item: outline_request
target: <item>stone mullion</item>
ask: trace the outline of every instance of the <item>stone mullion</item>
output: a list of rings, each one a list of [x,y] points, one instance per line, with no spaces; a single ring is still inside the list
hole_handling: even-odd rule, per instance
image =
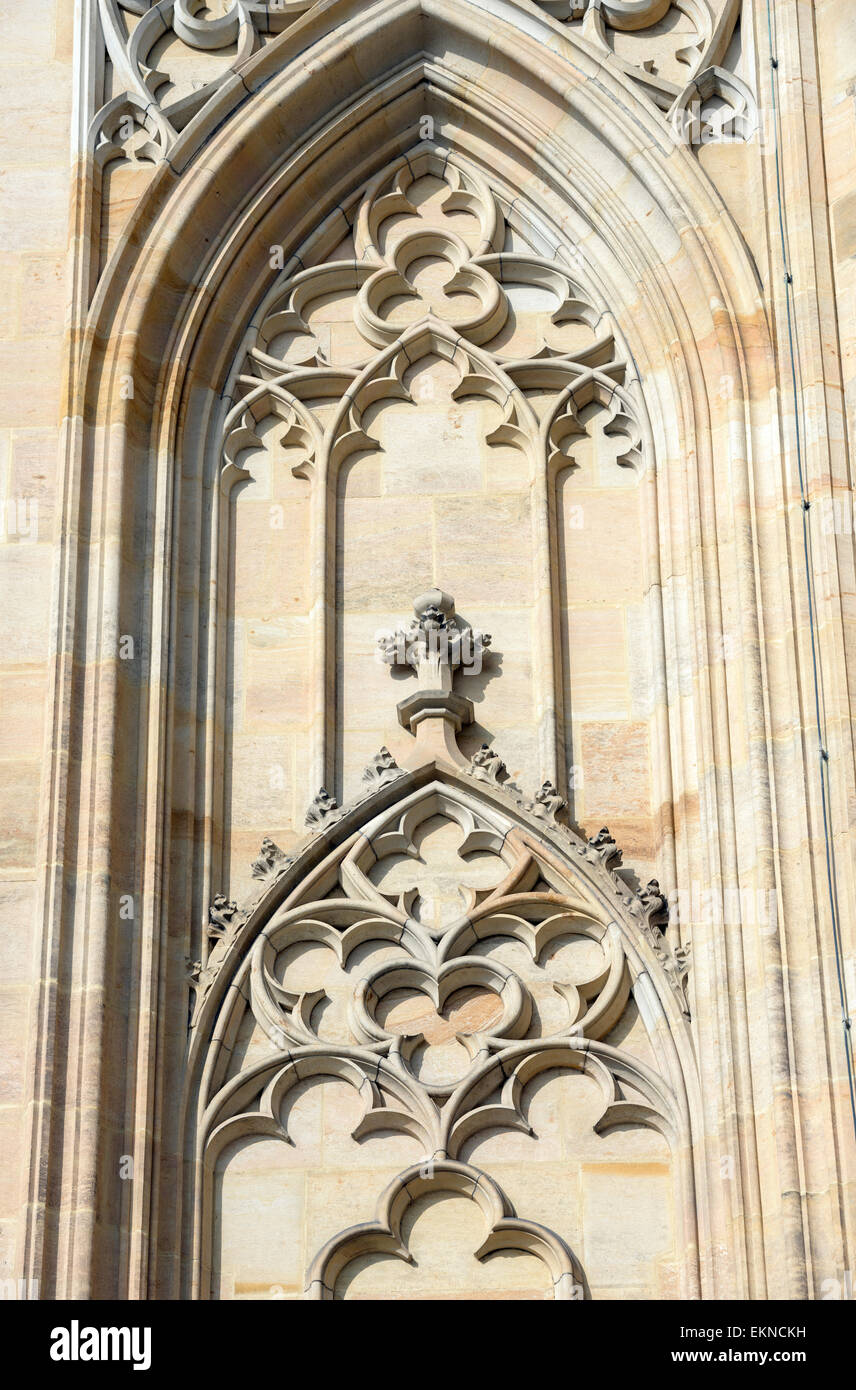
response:
[[[533,565],[536,588],[535,611],[535,629],[536,639],[533,666],[538,675],[533,691],[540,753],[539,779],[546,779],[566,791],[567,770],[563,742],[563,694],[558,639],[558,612],[561,594],[553,578],[558,572],[554,562],[557,546],[555,506],[551,506],[550,487],[546,457],[531,457],[537,446],[538,430],[534,430],[529,446],[530,477],[534,471],[532,520],[534,547]]]
[[[567,702],[569,695],[569,675],[563,644],[561,628],[563,620],[562,603],[563,588],[560,567],[560,528],[562,523],[558,492],[558,485],[561,467],[551,465],[549,461],[549,445],[542,435],[538,464],[545,478],[545,508],[548,552],[547,565],[550,600],[549,624],[553,655],[553,683],[555,706],[554,733],[555,755],[555,777],[550,777],[568,800],[571,823],[576,825],[578,817],[578,804],[571,778],[567,745]],[[533,525],[538,526],[537,517],[533,516]]]
[[[659,676],[666,670],[665,632],[663,607],[662,561],[659,533],[660,502],[658,492],[658,476],[653,435],[647,409],[640,412],[643,436],[642,449],[644,464],[640,480],[643,533],[643,603],[655,652],[652,666]],[[651,807],[658,837],[655,852],[663,881],[671,892],[678,887],[678,876],[672,759],[669,734],[669,715],[667,698],[659,698],[659,692],[655,690],[656,704],[648,721],[651,752]],[[683,940],[682,929],[678,923],[677,940]],[[653,598],[656,593],[656,612]]]

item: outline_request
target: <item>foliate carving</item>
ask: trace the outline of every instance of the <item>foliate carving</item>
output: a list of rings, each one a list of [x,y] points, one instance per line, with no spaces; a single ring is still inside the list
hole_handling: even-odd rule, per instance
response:
[[[687,942],[673,948],[660,928],[646,921],[643,929],[672,988],[680,1000],[683,1014],[689,1020],[691,1016],[688,989],[691,954],[691,943]]]
[[[387,748],[383,746],[363,772],[362,778],[365,794],[369,795],[383,786],[395,781],[403,775],[403,771],[398,765]]]
[[[503,782],[498,784],[501,791],[530,814],[553,830],[566,831],[567,827],[557,819],[568,804],[551,781],[545,781],[532,797],[526,795],[514,780],[507,779]],[[477,780],[491,780],[488,776]]]
[[[689,941],[673,948],[666,935],[668,920],[668,901],[657,880],[652,878],[637,895],[625,897],[624,901],[630,915],[639,921],[641,930],[652,947],[670,984],[680,999],[682,1010],[686,1018],[690,1018],[688,991],[688,982],[691,947]]]
[[[478,674],[492,640],[490,635],[460,623],[456,616],[453,597],[438,589],[434,589],[414,600],[415,617],[408,625],[378,638],[378,645],[383,661],[392,666],[408,666],[418,674],[418,690],[397,705],[399,722],[417,737],[417,755],[429,761],[441,748],[444,756],[457,765],[466,765],[454,737],[461,727],[472,722],[474,715],[473,702],[452,690],[458,673]]]
[[[691,958],[691,941],[687,942],[673,950],[659,953],[664,969],[669,977],[675,990],[682,1000],[684,1016],[690,1020],[691,1014],[689,999],[689,974]]]
[[[535,795],[532,805],[532,811],[538,818],[555,825],[558,814],[566,808],[567,802],[558,792],[555,786],[549,781],[545,781]]]
[[[545,781],[532,797],[526,795],[517,783],[509,777],[503,760],[485,743],[471,759],[467,770],[474,779],[494,786],[513,802],[553,830],[567,833],[567,826],[558,819],[568,804],[551,781]]]
[[[192,1027],[207,993],[218,972],[217,964],[204,966],[201,960],[193,960],[189,957],[185,957],[185,964],[188,972],[186,976],[191,992],[191,1001],[188,1020],[188,1027]]]
[[[552,782],[546,780],[532,797],[526,795],[517,783],[508,776],[506,766],[500,757],[486,743],[471,759],[467,770],[474,779],[495,787],[518,806],[524,809],[551,829],[567,836],[569,827],[558,818],[567,808],[567,802]],[[619,852],[613,848],[613,855],[607,855],[607,860]],[[580,844],[579,848],[582,852],[585,848]],[[600,860],[599,851],[595,857]],[[608,830],[600,833],[608,835]]]
[[[307,812],[305,820],[306,827],[314,831],[320,831],[327,825],[340,817],[343,812],[334,798],[323,786],[316,795]]]
[[[217,976],[225,960],[234,937],[247,919],[248,909],[241,909],[234,900],[227,899],[224,894],[217,894],[209,908],[203,936],[204,960],[194,961],[187,959],[188,979],[193,995],[193,1001],[190,1016],[190,1026],[192,1027],[207,993]]]
[[[470,775],[477,780],[496,786],[500,785],[507,774],[506,765],[499,756],[487,744],[483,744],[476,754],[471,758],[469,768]]]
[[[209,941],[220,939],[231,934],[235,924],[235,919],[238,913],[238,906],[235,901],[227,900],[224,894],[218,894],[209,908],[206,931]]]
[[[190,1026],[194,1025],[204,999],[225,961],[233,939],[247,920],[252,904],[241,907],[223,894],[217,894],[209,908],[204,930],[205,961],[192,961],[188,958],[188,979],[194,997],[191,1011]],[[252,877],[260,882],[264,893],[295,861],[296,855],[286,855],[268,836],[262,842],[260,853],[251,866]]]
[[[658,929],[663,928],[668,909],[666,897],[661,893],[658,881],[653,879],[636,893],[627,894],[623,900],[631,916],[640,920],[647,926],[653,927],[656,922]]]
[[[586,853],[588,858],[593,861],[597,860],[607,867],[617,867],[621,861],[621,852],[614,838],[606,827],[602,827],[594,836],[588,838],[586,845]]]
[[[452,674],[462,669],[477,674],[481,670],[484,656],[491,645],[491,635],[460,624],[454,614],[454,599],[436,588],[414,600],[415,617],[406,626],[380,636],[377,642],[384,662],[390,665],[410,666],[420,678],[420,684],[426,688],[441,689],[451,688],[445,673]]]
[[[253,863],[251,867],[252,877],[263,882],[266,886],[280,877],[294,860],[294,856],[287,856],[270,838],[265,837],[262,842],[259,856]]]
[[[661,892],[658,880],[652,878],[639,893],[637,900],[641,906],[646,922],[650,924],[660,921],[668,914],[668,904],[665,895]]]

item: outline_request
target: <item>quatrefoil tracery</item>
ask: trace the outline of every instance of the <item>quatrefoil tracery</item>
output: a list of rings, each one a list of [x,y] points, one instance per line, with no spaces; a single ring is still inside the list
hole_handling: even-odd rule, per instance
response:
[[[486,892],[496,888],[509,871],[500,856],[485,847],[484,834],[474,830],[466,831],[452,821],[433,828],[430,819],[417,829],[411,841],[406,832],[387,837],[374,847],[379,859],[367,876],[385,897],[431,930],[444,931],[473,909]],[[454,831],[457,842],[453,856],[443,853],[442,843],[453,848],[443,830]]]
[[[351,896],[297,906],[277,913],[258,939],[251,958],[251,1005],[256,1019],[274,1045],[284,1049],[333,1043],[377,1052],[414,1081],[419,1081],[425,1051],[443,1040],[428,1036],[413,1020],[423,1015],[434,1028],[452,1000],[479,997],[479,1007],[452,1032],[474,1065],[479,1057],[498,1052],[515,1041],[547,1035],[600,1037],[612,1027],[627,1001],[629,986],[619,932],[558,893],[518,891],[540,873],[530,856],[503,845],[509,863],[499,858],[482,902],[444,922],[427,925],[408,913],[405,893],[400,907],[386,900],[358,862],[360,852],[382,865],[385,857],[399,857],[421,814],[429,824],[436,821],[436,799],[428,797],[421,809],[417,804],[375,835],[376,853],[366,841],[343,861],[340,881]],[[306,976],[293,984],[293,963],[300,951],[320,948],[327,963],[306,988]],[[483,848],[496,838],[494,828],[477,824],[470,813],[471,824],[462,843]],[[389,1001],[415,1000],[424,999],[404,1028],[390,1014]],[[459,1068],[453,1075],[419,1083],[433,1095],[443,1095],[464,1078]],[[505,942],[524,948],[531,965],[522,973],[501,956],[509,954]],[[538,999],[555,998],[547,1026]],[[574,947],[586,942],[592,955],[578,962]],[[548,957],[568,958],[548,968]],[[458,819],[467,820],[458,804]]]
[[[203,0],[98,0],[97,22],[114,74],[114,96],[93,117],[90,136],[100,162],[128,153],[125,140],[116,139],[116,115],[129,113],[155,135],[148,158],[165,159],[181,130],[213,101],[221,87],[262,47],[320,5],[314,0],[233,0],[218,13],[211,13]],[[741,0],[533,0],[545,14],[577,34],[598,50],[602,61],[616,66],[633,79],[657,106],[673,115],[691,95],[694,82],[716,72],[727,97],[737,76],[723,67],[740,13]],[[404,174],[392,190],[385,191],[358,242],[358,251],[377,240],[381,221],[395,219],[410,179]],[[468,188],[454,185],[444,207],[447,215],[472,213],[480,222],[480,247],[485,251],[494,244],[494,233],[483,207],[474,204]]]
[[[258,427],[272,413],[286,422],[282,441],[306,449],[301,476],[319,460],[336,468],[354,450],[378,447],[366,413],[384,400],[414,401],[409,382],[417,363],[433,355],[451,363],[461,377],[452,397],[482,396],[497,402],[503,415],[487,442],[512,444],[528,455],[534,468],[560,456],[562,441],[580,428],[578,412],[593,401],[607,410],[607,432],[624,434],[630,442],[620,461],[641,463],[641,431],[627,366],[617,351],[609,315],[585,288],[560,249],[550,257],[507,244],[510,225],[498,201],[479,174],[433,147],[423,146],[373,181],[350,214],[354,256],[343,257],[325,243],[302,248],[258,311],[232,395],[238,398],[224,425],[224,457],[231,476],[246,475],[238,460],[242,451],[261,445]],[[556,398],[539,421],[527,398],[546,391]],[[323,424],[318,405],[332,397],[340,399],[334,417]]]
[[[518,824],[501,803],[441,777],[409,792],[403,777],[400,796],[366,817],[308,877],[264,910],[213,1031],[231,1051],[245,1006],[257,1027],[250,1055],[239,1050],[238,1074],[211,1073],[206,1109],[201,1116],[203,1208],[211,1210],[217,1164],[234,1142],[263,1135],[289,1143],[290,1095],[300,1083],[346,1082],[358,1095],[362,1111],[351,1135],[358,1144],[393,1135],[411,1138],[425,1157],[419,1172],[427,1176],[459,1166],[466,1175],[473,1143],[486,1134],[511,1130],[536,1139],[530,1120],[531,1087],[539,1077],[567,1069],[595,1081],[602,1105],[595,1133],[634,1124],[653,1128],[676,1144],[682,1122],[670,1088],[649,1066],[604,1041],[624,1012],[630,989],[626,938],[593,883],[534,826]],[[408,860],[416,839],[434,834],[440,822],[460,853],[495,859],[494,883],[467,912],[435,926],[423,923],[383,893],[371,874],[386,861]],[[517,1231],[526,1249],[530,1240],[561,1257],[562,1243],[553,1233],[508,1216],[493,1236]],[[337,1250],[344,1261],[360,1253],[357,1228],[349,1227],[316,1257],[315,1275]],[[308,1297],[330,1297],[336,1273],[310,1276]]]

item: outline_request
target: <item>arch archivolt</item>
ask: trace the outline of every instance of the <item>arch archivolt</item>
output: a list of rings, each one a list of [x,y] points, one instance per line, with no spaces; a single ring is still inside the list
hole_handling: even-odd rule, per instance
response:
[[[92,297],[79,351],[67,432],[66,533],[81,540],[64,553],[55,719],[92,770],[86,808],[64,794],[74,781],[64,752],[54,759],[47,861],[73,874],[93,949],[68,955],[63,982],[84,1047],[81,1075],[121,1055],[133,1077],[128,1140],[145,1178],[123,1196],[128,1288],[174,1293],[191,1272],[209,1276],[207,1191],[219,1127],[246,1122],[283,1139],[276,1101],[299,1075],[334,1065],[365,1101],[368,1124],[405,1116],[425,1143],[450,1154],[424,1061],[425,1045],[387,1026],[400,989],[428,1002],[414,1019],[441,1030],[456,970],[471,971],[474,1018],[491,1026],[462,1033],[456,1124],[487,1109],[515,1124],[530,1069],[562,1060],[602,1082],[605,1110],[668,1134],[678,1186],[685,1287],[745,1296],[763,1265],[753,1123],[737,1131],[732,1088],[749,1117],[746,998],[779,1015],[777,939],[764,937],[755,956],[703,926],[694,941],[694,981],[706,1004],[689,1025],[681,925],[660,932],[645,900],[598,858],[598,846],[545,824],[531,799],[489,787],[475,769],[443,772],[438,815],[453,823],[461,797],[510,875],[530,856],[547,888],[520,873],[513,891],[476,883],[461,926],[435,938],[419,882],[386,894],[361,858],[366,825],[401,798],[407,773],[386,782],[285,855],[265,845],[253,872],[264,893],[243,913],[217,892],[224,884],[224,695],[231,485],[253,468],[245,453],[273,417],[301,455],[296,467],[311,510],[312,643],[311,795],[334,771],[332,684],[336,471],[372,433],[386,401],[406,402],[412,365],[438,356],[460,374],[456,389],[486,400],[504,440],[521,455],[534,496],[532,559],[542,582],[553,574],[555,482],[597,410],[639,487],[648,648],[656,674],[650,764],[663,885],[733,882],[760,892],[777,884],[765,743],[770,712],[760,699],[759,586],[773,626],[785,611],[773,577],[787,546],[774,518],[778,481],[753,467],[775,438],[773,356],[753,265],[737,230],[692,155],[622,67],[538,6],[503,5],[501,15],[460,0],[376,0],[343,0],[297,16],[164,135],[166,150]],[[394,987],[383,959],[350,1011],[288,984],[276,942],[328,953],[347,999],[348,964],[366,950],[368,923],[401,972]],[[562,672],[556,613],[540,594],[536,782],[562,783]],[[536,1036],[541,995],[504,957],[517,948],[538,971],[554,921],[600,967],[542,995],[557,1029]],[[652,1041],[654,1063],[621,1060],[604,1035],[629,988]],[[336,356],[316,330],[318,293],[348,294],[359,353]],[[785,1099],[772,1119],[754,1115],[779,1168],[778,1192],[799,1191]],[[516,287],[549,306],[532,350],[513,355]],[[56,1269],[72,1268],[69,1241],[98,1253],[104,1226],[85,1215],[59,1237]],[[69,1162],[84,1193],[94,1190],[100,1151],[78,1125]],[[114,892],[138,895],[135,938],[110,950]],[[607,34],[646,34],[618,1],[589,7]],[[116,659],[113,636],[143,622],[143,673]],[[777,1098],[788,1096],[786,1044],[774,1030],[765,1076]],[[113,974],[139,982],[128,1018],[103,1014]],[[439,216],[426,228],[412,183],[429,176],[445,187]],[[185,960],[200,958],[189,1058],[184,1055]],[[239,1067],[245,1017],[263,1049],[284,1028],[281,1052]],[[748,819],[718,768],[724,747],[746,772]],[[101,674],[67,714],[83,646]],[[59,876],[48,897],[60,937],[74,922]],[[508,931],[495,956],[470,926],[492,916]],[[796,1226],[778,1212],[765,1213],[765,1251]],[[711,1180],[721,1154],[737,1156],[733,1186]],[[97,854],[89,837],[96,802],[110,826]],[[734,658],[726,676],[715,654],[726,635]],[[767,570],[756,568],[757,528],[765,528]],[[35,1114],[51,1085],[48,1067],[36,1085]],[[419,837],[399,816],[383,834]],[[119,388],[128,373],[138,385],[131,400]],[[158,1252],[183,1249],[182,1270]],[[187,1074],[180,1105],[170,1078]]]
[[[95,23],[114,71],[106,101],[92,112],[90,135],[102,164],[121,157],[159,159],[169,154],[182,129],[211,106],[218,94],[254,55],[284,31],[303,29],[317,7],[316,0],[218,0],[211,6],[200,0],[95,0]],[[695,93],[720,77],[725,89],[734,79],[729,67],[742,0],[532,0],[567,33],[578,35],[606,62],[641,85],[647,97],[672,116],[683,109]],[[752,99],[738,77],[736,86]]]

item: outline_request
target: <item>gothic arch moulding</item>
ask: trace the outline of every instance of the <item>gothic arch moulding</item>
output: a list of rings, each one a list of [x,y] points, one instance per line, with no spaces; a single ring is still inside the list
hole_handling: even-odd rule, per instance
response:
[[[657,693],[651,763],[658,781],[656,862],[664,887],[727,882],[758,895],[778,887],[787,930],[798,936],[805,914],[801,867],[777,862],[769,811],[777,777],[803,775],[775,694],[793,679],[793,652],[785,642],[765,653],[773,695],[762,701],[759,601],[770,631],[789,632],[788,594],[777,578],[786,551],[780,470],[755,466],[777,450],[772,349],[751,257],[716,192],[667,119],[675,94],[650,102],[634,76],[576,28],[527,3],[483,6],[472,0],[347,0],[311,8],[236,64],[170,131],[100,280],[85,256],[78,267],[77,358],[66,427],[65,536],[60,580],[53,761],[44,825],[45,881],[44,978],[71,999],[68,1028],[85,1039],[79,1068],[90,1089],[106,1077],[107,1057],[133,1079],[95,1139],[74,1117],[86,1098],[69,1087],[62,1118],[51,1106],[51,1076],[62,1072],[62,1038],[52,1059],[33,1054],[33,1174],[26,1234],[31,1270],[57,1292],[171,1294],[181,1283],[171,1252],[180,1223],[181,1115],[173,1079],[185,1071],[186,956],[207,968],[199,927],[224,886],[224,608],[223,475],[232,430],[254,431],[271,405],[300,444],[315,538],[322,537],[330,498],[317,487],[326,441],[264,358],[267,311],[300,317],[305,276],[291,258],[322,226],[332,267],[371,181],[392,178],[391,199],[406,156],[442,160],[462,177],[502,191],[510,225],[523,208],[530,264],[566,279],[568,312],[608,314],[621,359],[590,360],[587,390],[553,380],[555,361],[488,362],[482,337],[499,323],[505,273],[487,227],[474,252],[445,239],[461,292],[479,301],[469,333],[424,321],[403,328],[490,391],[510,379],[512,405],[546,385],[566,395],[549,443],[561,454],[589,406],[615,411],[612,423],[641,455],[645,557]],[[704,923],[693,935],[694,1042],[702,1083],[690,1099],[699,1218],[707,1231],[699,1276],[703,1293],[801,1290],[805,1268],[788,1039],[783,1020],[778,932],[745,943]],[[327,597],[314,614],[315,750],[300,792],[307,800],[337,772],[329,699],[333,592],[317,538],[314,583]],[[397,264],[354,275],[359,317],[394,390],[408,383],[389,331],[384,274],[412,287],[409,251]],[[771,1048],[757,1063],[773,1102],[744,1132],[723,1097],[738,1088],[741,1112],[752,1115],[746,999],[769,1012]],[[559,680],[541,670],[535,780],[563,781]],[[110,1196],[93,1179],[115,1153],[133,1153],[139,1181]],[[81,1189],[71,1222],[45,1227],[46,1203],[64,1172]],[[139,904],[133,933],[117,934],[115,903],[124,894]],[[762,1143],[777,1174],[763,1198],[752,1178]],[[361,410],[345,388],[344,432],[363,429]],[[705,1182],[725,1155],[736,1165],[732,1185]],[[614,35],[627,7],[591,5]],[[135,664],[117,658],[117,633],[137,636]],[[81,163],[82,202],[93,197],[91,149]],[[238,383],[254,341],[257,382]],[[717,774],[727,750],[741,788]],[[82,681],[82,655],[95,658],[98,680]],[[704,62],[721,64],[714,25]],[[71,949],[85,919],[87,952]],[[499,426],[512,440],[521,420],[510,417]],[[270,264],[274,246],[284,247],[284,270]],[[54,986],[46,983],[43,1010],[55,1008]],[[118,1225],[123,1237],[115,1247],[103,1233]],[[540,505],[551,507],[546,468]],[[780,734],[776,765],[765,751]],[[229,919],[230,891],[216,910]]]
[[[295,1263],[307,1298],[341,1297],[339,1281],[355,1260],[372,1296],[372,1262],[388,1257],[414,1263],[401,1223],[412,1204],[451,1192],[476,1202],[486,1221],[475,1260],[513,1251],[540,1262],[544,1272],[525,1271],[540,1296],[583,1299],[597,1281],[572,1250],[564,1189],[573,1190],[577,1165],[563,1158],[544,1171],[563,1230],[514,1209],[492,1173],[473,1163],[473,1152],[488,1134],[494,1150],[507,1130],[521,1132],[534,1143],[528,1162],[537,1162],[544,1140],[529,1116],[532,1083],[569,1069],[593,1081],[601,1100],[594,1113],[589,1173],[595,1169],[596,1136],[649,1128],[665,1138],[672,1185],[666,1201],[675,1230],[670,1279],[685,1297],[699,1293],[698,1239],[690,1098],[698,1087],[688,1021],[687,950],[673,947],[666,934],[665,901],[656,882],[637,894],[618,871],[622,855],[606,828],[585,842],[562,821],[563,800],[548,781],[530,798],[509,778],[499,755],[485,747],[467,761],[455,737],[473,719],[473,705],[452,686],[469,662],[487,657],[489,638],[459,622],[450,597],[436,590],[417,601],[413,625],[383,643],[389,661],[399,645],[418,676],[418,686],[397,708],[416,736],[408,770],[399,767],[384,748],[366,768],[360,795],[343,808],[322,790],[306,816],[310,833],[289,856],[267,841],[257,867],[260,889],[244,909],[222,902],[210,919],[208,960],[197,968],[188,1073],[185,1228],[193,1295],[231,1297],[236,1287],[260,1292],[269,1260],[282,1296],[295,1295]],[[307,1176],[285,1224],[264,1256],[257,1247],[230,1253],[224,1237],[223,1185],[229,1159],[270,1138],[292,1151],[284,1170],[272,1153],[260,1182]],[[334,1213],[314,1212],[310,1188],[321,1181],[316,1151],[289,1132],[289,1097],[327,1079],[351,1087],[361,1104],[352,1139],[364,1149],[354,1173],[339,1178]],[[400,1151],[391,1138],[410,1137],[418,1159],[375,1195],[377,1215],[365,1209],[366,1188]],[[628,1016],[641,1017],[647,1039],[621,1041]],[[512,1148],[499,1160],[507,1181],[519,1180]],[[621,1171],[632,1176],[636,1159],[632,1148]]]

